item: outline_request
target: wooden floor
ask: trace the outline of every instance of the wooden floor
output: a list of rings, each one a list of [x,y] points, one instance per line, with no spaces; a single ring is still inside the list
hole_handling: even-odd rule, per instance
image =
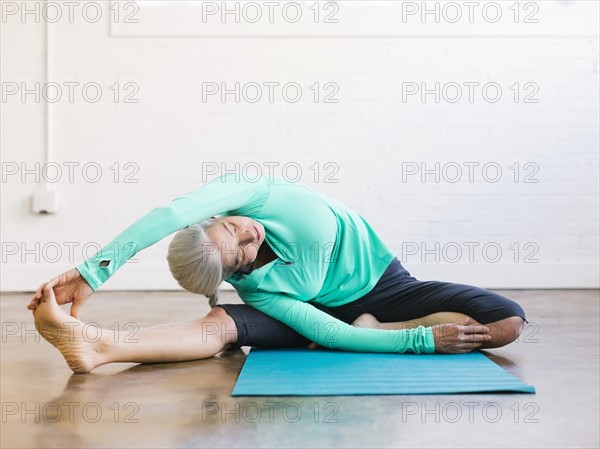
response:
[[[467,395],[232,398],[230,393],[247,352],[231,351],[214,358],[186,363],[155,365],[114,364],[102,367],[87,375],[72,375],[59,353],[51,345],[37,337],[30,312],[25,308],[31,294],[6,294],[2,296],[1,395],[2,409],[1,448],[92,447],[212,447],[216,448],[243,447],[402,447],[471,448],[536,447],[540,448],[599,447],[599,290],[504,291],[500,293],[521,303],[530,322],[518,341],[504,348],[485,351],[492,360],[537,389],[537,394],[471,394]],[[129,322],[143,326],[199,318],[209,310],[204,298],[186,293],[163,292],[98,292],[86,303],[81,319],[121,331]],[[224,302],[236,302],[233,293],[226,293]]]

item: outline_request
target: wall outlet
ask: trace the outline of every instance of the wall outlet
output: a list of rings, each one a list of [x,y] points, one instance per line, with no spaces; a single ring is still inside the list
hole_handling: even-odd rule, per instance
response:
[[[51,214],[57,212],[58,208],[58,205],[56,192],[47,190],[43,190],[35,193],[32,198],[32,209],[34,213],[47,214]]]

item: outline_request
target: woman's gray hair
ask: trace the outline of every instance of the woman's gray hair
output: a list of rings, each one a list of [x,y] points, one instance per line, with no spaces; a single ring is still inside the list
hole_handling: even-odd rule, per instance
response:
[[[208,219],[188,227],[177,232],[169,245],[167,259],[171,273],[181,287],[190,292],[207,296],[209,300],[209,304],[213,309],[218,303],[218,285],[232,273],[223,267],[218,246],[209,239],[205,230],[213,223],[214,219]]]

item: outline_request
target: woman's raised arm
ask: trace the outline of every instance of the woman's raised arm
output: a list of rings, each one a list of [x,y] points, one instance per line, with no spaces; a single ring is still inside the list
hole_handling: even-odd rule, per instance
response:
[[[123,264],[137,253],[174,232],[215,215],[238,210],[240,215],[259,210],[267,199],[269,192],[269,185],[267,177],[261,177],[255,182],[246,181],[240,174],[229,174],[220,177],[181,197],[176,198],[166,205],[155,208],[127,228],[91,258],[76,267],[94,291],[114,274]]]
[[[124,230],[92,257],[88,259],[76,267],[52,279],[58,302],[64,304],[74,302],[70,313],[77,318],[77,308],[124,264],[138,252],[159,241],[172,233],[212,216],[234,211],[240,216],[259,211],[269,195],[269,180],[263,176],[251,181],[245,179],[242,175],[232,173],[217,178],[195,190],[173,200],[169,203],[152,210]],[[41,289],[47,284],[43,282],[28,306],[30,310],[35,310],[41,298]]]

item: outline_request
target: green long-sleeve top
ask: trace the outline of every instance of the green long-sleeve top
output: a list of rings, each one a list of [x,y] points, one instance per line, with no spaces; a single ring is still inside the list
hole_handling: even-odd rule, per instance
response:
[[[92,288],[96,290],[128,260],[140,251],[174,232],[216,215],[227,216],[237,215],[249,217],[261,223],[265,229],[265,240],[271,247],[278,258],[246,275],[233,275],[225,281],[231,284],[245,303],[282,322],[313,341],[328,348],[366,352],[401,352],[432,353],[435,349],[432,329],[421,326],[407,330],[382,330],[357,328],[338,320],[315,307],[311,303],[334,307],[349,303],[363,296],[373,288],[394,257],[393,253],[362,217],[339,202],[302,184],[263,176],[250,180],[235,172],[217,178],[195,190],[151,211],[127,228],[94,256],[76,267]]]

